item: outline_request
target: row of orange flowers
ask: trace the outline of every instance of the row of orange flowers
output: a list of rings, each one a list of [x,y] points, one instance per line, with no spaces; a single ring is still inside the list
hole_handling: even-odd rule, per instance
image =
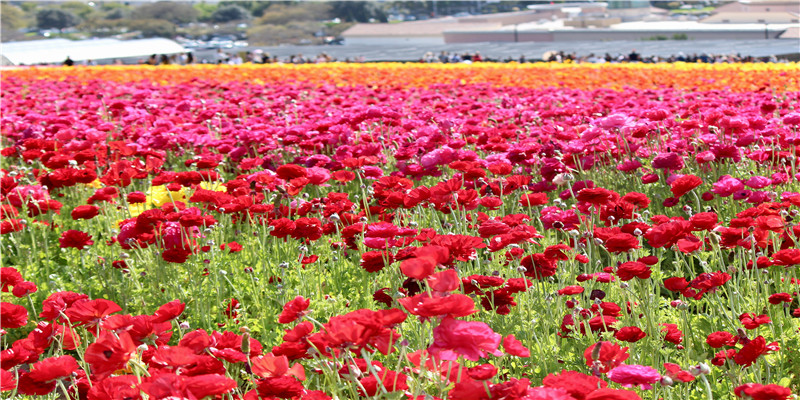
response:
[[[3,81],[12,78],[30,79],[135,81],[146,80],[164,84],[203,80],[222,82],[229,81],[282,82],[305,81],[323,84],[380,86],[385,87],[408,86],[427,86],[435,84],[459,82],[465,84],[487,83],[497,86],[536,87],[563,87],[585,89],[607,88],[620,89],[625,87],[644,88],[672,88],[686,90],[728,90],[737,92],[766,90],[779,92],[800,90],[800,63],[778,64],[642,64],[578,65],[548,63],[530,64],[505,64],[481,63],[469,65],[457,64],[438,65],[391,63],[361,64],[333,64],[308,65],[251,65],[228,66],[206,65],[178,66],[109,66],[70,68],[60,67],[42,67],[7,69],[3,71]]]

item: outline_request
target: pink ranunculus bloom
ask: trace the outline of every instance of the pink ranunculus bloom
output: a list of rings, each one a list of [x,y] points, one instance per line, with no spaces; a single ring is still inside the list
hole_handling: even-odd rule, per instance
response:
[[[646,390],[652,389],[652,384],[658,382],[661,378],[661,376],[657,370],[648,366],[636,365],[621,365],[611,370],[607,375],[609,380],[620,384],[625,387],[632,387],[638,385],[641,389]]]
[[[446,317],[433,331],[434,343],[428,350],[433,356],[443,360],[455,360],[460,356],[472,361],[477,361],[488,353],[497,356],[504,355],[498,349],[502,336],[494,331],[486,324],[482,322],[464,321],[457,320],[451,317]]]
[[[712,192],[722,197],[727,197],[732,195],[737,192],[742,190],[744,186],[740,180],[732,177],[729,175],[723,175],[717,182],[713,184]]]
[[[763,176],[754,176],[744,182],[745,185],[753,189],[761,189],[770,185],[771,183],[771,179]]]

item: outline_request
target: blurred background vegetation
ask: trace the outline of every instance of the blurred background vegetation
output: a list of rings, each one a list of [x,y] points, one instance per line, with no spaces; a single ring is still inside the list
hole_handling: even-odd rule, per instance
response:
[[[2,41],[32,40],[47,37],[64,37],[74,39],[113,37],[121,39],[159,37],[209,41],[221,37],[234,40],[247,40],[250,45],[319,44],[337,37],[354,23],[383,22],[394,22],[425,19],[435,16],[479,14],[521,10],[530,4],[541,4],[541,1],[489,1],[483,0],[461,1],[323,1],[317,2],[295,1],[217,1],[168,2],[120,1],[58,1],[2,1],[1,17]]]

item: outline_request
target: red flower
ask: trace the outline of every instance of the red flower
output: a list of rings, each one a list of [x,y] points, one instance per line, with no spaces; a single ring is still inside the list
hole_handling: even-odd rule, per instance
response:
[[[2,292],[8,292],[10,287],[12,287],[22,282],[23,282],[23,277],[16,268],[10,267],[2,267],[0,270],[0,283],[2,286]]]
[[[425,246],[417,249],[415,253],[416,257],[405,260],[400,264],[400,269],[403,274],[407,276],[421,281],[434,272],[436,265],[447,262],[450,257],[450,252],[446,247],[440,246]]]
[[[261,398],[267,398],[276,397],[284,399],[288,399],[301,396],[305,389],[302,384],[292,377],[286,376],[277,377],[265,378],[259,381],[258,385],[256,390]]]
[[[601,388],[594,391],[587,395],[584,400],[641,400],[641,398],[636,392],[622,389]]]
[[[121,375],[103,379],[98,382],[94,382],[92,387],[88,392],[88,400],[137,400],[141,399],[140,391],[137,386],[139,382],[137,377],[133,375]]]
[[[122,310],[120,306],[111,301],[103,299],[96,299],[94,300],[83,300],[73,303],[70,307],[66,309],[65,314],[69,319],[69,321],[77,326],[81,326],[94,327],[110,314],[118,312]]]
[[[692,382],[695,378],[692,374],[687,371],[683,370],[679,365],[671,363],[664,363],[664,366],[667,373],[665,375],[675,380],[678,380],[684,382]]]
[[[618,330],[615,334],[615,338],[618,340],[632,343],[642,339],[642,338],[646,337],[646,333],[639,328],[634,326],[630,326],[628,327],[624,327]]]
[[[430,318],[443,316],[460,317],[470,315],[477,312],[473,299],[466,295],[460,294],[451,294],[443,295],[439,293],[430,294],[425,292],[413,296],[401,298],[398,301],[402,307],[406,309],[408,313],[419,316],[420,320],[424,321]]]
[[[618,366],[624,362],[630,355],[627,353],[628,347],[623,348],[612,342],[601,341],[590,346],[584,351],[584,357],[586,361],[586,365],[592,367],[597,366],[599,372],[605,373]]]
[[[407,376],[404,374],[389,370],[384,370],[377,372],[380,382],[378,382],[378,378],[373,374],[371,374],[366,377],[360,379],[359,381],[364,390],[363,392],[359,387],[359,395],[370,397],[375,395],[384,391],[388,392],[403,391],[408,389],[407,380]],[[382,389],[377,386],[380,385]]]
[[[622,264],[617,268],[616,275],[623,281],[627,281],[631,280],[635,277],[642,279],[648,279],[651,275],[651,269],[645,264],[641,262],[635,261],[630,261]]]
[[[137,191],[138,192],[132,192],[128,194],[126,198],[128,203],[130,204],[134,204],[145,203],[147,199],[145,194],[141,192]]]
[[[498,370],[495,366],[491,364],[486,363],[474,367],[468,368],[467,373],[469,377],[473,379],[482,381],[489,380],[497,374]]]
[[[736,342],[735,337],[731,333],[724,331],[718,331],[712,333],[707,336],[706,343],[713,348],[719,348],[725,346],[733,346]]]
[[[59,238],[60,248],[72,248],[83,249],[88,246],[90,246],[94,243],[91,239],[92,237],[88,234],[84,232],[76,230],[69,230],[62,233],[61,237]]]
[[[664,279],[664,287],[668,290],[672,292],[681,292],[689,286],[689,282],[685,278],[677,277],[670,278]]]
[[[608,251],[614,253],[618,253],[627,252],[633,249],[637,249],[641,247],[639,241],[639,240],[636,236],[626,233],[620,233],[611,236],[603,243]]]
[[[542,382],[545,387],[556,388],[560,388],[565,390],[573,397],[577,400],[583,400],[588,395],[599,388],[605,388],[608,384],[601,379],[575,371],[564,370],[557,374],[553,373],[546,376]]]
[[[507,354],[523,358],[530,357],[530,351],[525,347],[522,344],[519,340],[517,340],[513,334],[506,336],[503,340],[503,347]]]
[[[776,293],[769,296],[768,300],[770,304],[777,305],[781,303],[791,303],[793,299],[792,300],[792,296],[788,293],[782,292],[784,293]]]
[[[619,198],[619,194],[613,191],[603,188],[582,188],[576,195],[576,199],[577,201],[591,204],[597,207],[607,204]]]
[[[660,332],[666,332],[664,339],[666,341],[677,345],[681,343],[683,339],[683,333],[678,329],[676,324],[663,323],[659,325],[663,327]]]
[[[6,302],[2,302],[0,305],[0,327],[7,329],[12,329],[21,327],[27,324],[28,320],[28,312],[25,307]]]
[[[119,333],[118,337],[113,333],[106,331],[101,331],[99,336],[95,343],[90,344],[86,350],[84,357],[85,361],[90,364],[93,373],[102,379],[113,372],[123,368],[130,359],[136,348],[129,334],[124,331]]]
[[[279,317],[278,322],[282,324],[286,324],[290,323],[307,314],[308,313],[304,311],[310,306],[310,300],[305,299],[301,296],[297,296],[285,304],[281,313]]]
[[[519,204],[524,207],[530,207],[542,205],[547,204],[548,200],[548,197],[546,193],[533,193],[531,194],[522,195],[519,201]]]
[[[767,352],[767,346],[765,338],[762,336],[758,336],[743,346],[741,350],[734,356],[734,362],[739,365],[746,367],[752,365],[758,358],[758,357]]]
[[[35,293],[38,289],[36,285],[32,282],[27,281],[23,281],[15,285],[11,293],[16,297],[20,298],[25,296],[29,294]]]
[[[160,307],[158,309],[154,314],[154,319],[151,321],[154,323],[158,323],[172,320],[176,318],[182,314],[185,309],[186,305],[179,300],[173,300],[173,301],[166,303]]]
[[[792,394],[790,389],[779,385],[773,384],[764,385],[757,383],[749,383],[736,387],[734,390],[735,395],[740,398],[745,397],[742,395],[748,396],[753,400],[787,400]]]
[[[82,205],[73,209],[71,213],[72,220],[87,219],[85,220],[91,219],[99,214],[99,207],[91,205]]]
[[[703,183],[701,179],[695,175],[687,174],[689,175],[684,175],[674,180],[671,184],[670,190],[675,198],[679,198],[693,189],[699,186]]]
[[[79,366],[76,360],[72,356],[66,355],[64,356],[47,358],[35,363],[31,365],[28,377],[35,381],[44,383],[53,381],[64,378],[71,378],[73,373],[79,370]]]
[[[486,324],[482,322],[457,320],[451,317],[447,317],[433,330],[434,342],[428,350],[433,356],[446,360],[455,360],[460,356],[472,361],[476,361],[480,358],[486,357],[487,352],[499,357],[503,354],[497,349],[502,337],[496,333]]]

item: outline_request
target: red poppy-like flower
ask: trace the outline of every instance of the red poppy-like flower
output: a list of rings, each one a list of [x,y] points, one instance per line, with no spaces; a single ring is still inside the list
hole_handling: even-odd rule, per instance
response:
[[[586,365],[591,367],[596,365],[599,372],[606,373],[612,369],[622,364],[629,356],[628,352],[628,347],[621,347],[613,342],[601,341],[589,346],[584,352],[584,357],[586,361]]]
[[[733,346],[736,342],[734,335],[728,332],[724,331],[718,331],[712,333],[707,336],[706,343],[713,348],[719,348],[725,346]]]
[[[736,387],[734,390],[734,394],[738,397],[743,398],[747,395],[749,399],[756,400],[787,400],[792,394],[791,389],[775,384],[771,384],[765,385],[757,383],[749,383]]]
[[[101,330],[98,339],[93,343],[88,346],[84,356],[85,361],[91,366],[93,374],[97,375],[101,379],[107,376],[113,372],[123,368],[137,348],[136,347],[129,334],[125,331],[118,333],[118,336],[108,331]]]
[[[20,298],[30,294],[35,293],[38,289],[36,285],[32,282],[27,281],[23,281],[15,285],[11,293],[16,297]]]
[[[400,269],[403,274],[407,276],[418,280],[422,280],[435,271],[435,267],[439,264],[445,263],[450,258],[450,252],[446,247],[440,246],[424,246],[416,250],[414,258],[404,260],[400,265]]]
[[[271,377],[262,379],[258,383],[257,389],[258,395],[262,398],[270,398],[275,397],[285,399],[298,398],[301,396],[305,389],[301,383],[294,378],[289,376],[282,376],[278,377]]]
[[[532,193],[530,194],[522,195],[519,201],[519,204],[524,207],[532,207],[547,204],[548,201],[548,197],[546,193]]]
[[[599,388],[605,388],[608,384],[601,379],[593,376],[584,374],[580,372],[567,370],[563,370],[559,373],[551,373],[544,378],[542,383],[545,387],[556,388],[560,388],[566,390],[574,399],[585,399],[586,396]]]
[[[91,205],[82,205],[72,209],[71,216],[73,220],[85,219],[86,220],[91,219],[98,215],[100,210],[99,207]]]
[[[502,336],[496,333],[485,323],[474,321],[461,321],[447,316],[433,331],[434,342],[428,350],[431,354],[444,360],[454,360],[461,356],[472,361],[476,361],[480,358],[485,357],[487,353],[499,356],[503,354],[498,349]]]
[[[154,319],[151,321],[154,323],[158,323],[172,320],[176,318],[182,314],[185,309],[186,305],[179,300],[173,300],[173,301],[166,303],[160,307],[158,309],[154,314]]]
[[[664,323],[660,324],[662,327],[661,332],[666,332],[664,339],[666,341],[677,345],[681,343],[683,339],[683,332],[678,329],[676,324]]]
[[[305,299],[301,296],[297,296],[285,304],[277,322],[284,324],[288,324],[307,314],[306,311],[310,304],[310,300]]]
[[[752,365],[758,358],[760,356],[768,351],[766,341],[763,336],[759,336],[744,345],[734,357],[734,362],[739,365],[746,367]]]
[[[7,329],[12,329],[21,327],[27,324],[28,320],[28,312],[25,307],[6,302],[2,302],[0,305],[0,327]]]
[[[668,363],[664,363],[664,367],[666,371],[665,375],[669,377],[674,380],[677,380],[683,382],[690,382],[696,379],[692,374],[687,371],[683,370],[678,364]]]
[[[73,373],[80,369],[77,362],[72,356],[67,355],[63,356],[47,358],[35,363],[31,365],[28,377],[35,381],[44,383],[53,381],[64,378],[71,378]]]
[[[777,305],[783,303],[791,303],[793,299],[791,295],[788,293],[782,292],[784,293],[776,293],[769,296],[768,300],[770,304]]]
[[[635,236],[628,233],[620,233],[611,236],[605,240],[604,245],[609,252],[618,253],[627,252],[631,250],[640,248],[639,239]]]
[[[85,247],[90,246],[94,243],[91,239],[91,235],[81,231],[75,230],[69,230],[62,233],[61,237],[59,238],[60,248],[71,248],[84,249]]]
[[[503,340],[503,347],[506,353],[513,356],[525,358],[530,357],[530,350],[522,345],[522,343],[518,340],[517,340],[513,334],[506,336]]]
[[[118,312],[122,310],[120,306],[109,300],[99,299],[93,300],[85,300],[77,301],[65,310],[65,314],[69,319],[69,321],[77,326],[83,326],[92,327],[97,325],[103,319],[110,314]]]
[[[88,400],[137,400],[141,399],[141,392],[137,386],[139,382],[138,378],[133,375],[121,375],[103,379],[98,382],[94,382],[87,395]]]
[[[674,198],[679,198],[693,189],[699,186],[703,183],[701,179],[694,175],[688,174],[680,177],[674,180],[670,185],[670,189],[673,194]]]
[[[635,277],[641,279],[648,279],[651,275],[652,271],[647,265],[641,262],[635,261],[631,261],[621,264],[617,269],[616,274],[621,281],[627,281],[631,280]]]
[[[468,367],[467,373],[469,377],[473,379],[482,381],[489,380],[497,374],[498,370],[495,366],[491,364],[486,363],[469,368]]]
[[[431,293],[424,292],[413,296],[398,299],[398,301],[410,314],[419,316],[420,320],[424,321],[430,318],[443,316],[458,317],[468,316],[479,311],[475,309],[475,304],[473,299],[466,295],[460,294],[451,294]]]
[[[646,333],[639,328],[634,326],[627,326],[619,329],[615,334],[615,338],[618,340],[632,343],[642,339],[642,338],[646,337]]]
[[[2,292],[8,292],[10,288],[23,281],[23,277],[18,270],[12,267],[2,267],[0,270],[0,283],[2,286]]]
[[[408,389],[407,380],[407,376],[404,374],[389,370],[382,370],[375,374],[371,374],[359,380],[359,382],[364,389],[359,388],[359,395],[370,397],[375,395],[384,391],[389,392],[403,391]],[[380,377],[380,383],[378,380]],[[378,377],[375,376],[377,373]]]

